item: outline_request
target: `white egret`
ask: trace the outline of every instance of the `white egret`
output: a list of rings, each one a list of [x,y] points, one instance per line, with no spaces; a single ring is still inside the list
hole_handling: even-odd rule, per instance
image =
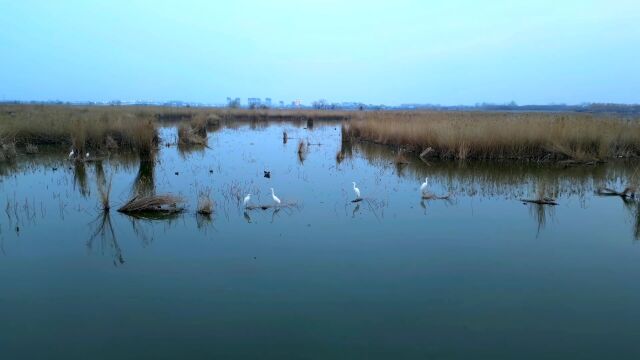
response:
[[[425,180],[424,184],[423,182],[420,188],[421,194],[425,194],[428,188],[428,177],[426,177]]]
[[[69,154],[68,158],[72,158],[73,157],[75,153],[73,149],[72,149],[70,153]]]
[[[275,195],[274,190],[275,189],[271,188],[272,196],[273,201],[278,205],[282,204],[281,203],[281,200]]]
[[[246,207],[248,204],[250,200],[251,196],[251,194],[247,194],[244,198],[243,201],[243,205]]]
[[[360,199],[361,198],[361,194],[359,188],[356,187],[356,182],[352,182],[353,186],[353,191],[355,192],[356,198],[356,199]]]
[[[90,155],[88,151],[85,156],[85,158],[89,158]]]

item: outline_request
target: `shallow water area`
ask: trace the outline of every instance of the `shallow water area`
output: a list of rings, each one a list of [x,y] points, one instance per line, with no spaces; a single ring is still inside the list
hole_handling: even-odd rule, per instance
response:
[[[284,122],[228,125],[209,133],[208,147],[177,147],[176,127],[162,127],[163,145],[151,162],[124,154],[79,164],[67,161],[65,149],[43,149],[38,155],[20,155],[14,164],[0,163],[0,348],[7,359],[50,358],[155,358],[428,358],[451,359],[484,358],[637,358],[640,354],[636,319],[640,319],[640,246],[640,212],[637,202],[594,195],[599,185],[621,189],[637,174],[635,165],[621,162],[584,167],[503,163],[425,163],[413,157],[408,165],[395,165],[393,148],[341,141],[340,123],[301,124]],[[115,210],[135,193],[175,194],[185,199],[185,212],[161,219],[136,218]],[[111,212],[100,211],[98,183],[111,181]],[[252,205],[272,205],[271,187],[286,207],[244,210],[241,198],[250,193]],[[214,202],[214,214],[209,217],[196,214],[198,197],[206,192]],[[557,199],[559,206],[524,205],[519,198],[534,198],[541,192]],[[431,193],[452,196],[446,200],[422,200],[418,189],[427,176]],[[353,181],[364,199],[354,203]],[[304,141],[305,152],[298,153],[299,141]]]

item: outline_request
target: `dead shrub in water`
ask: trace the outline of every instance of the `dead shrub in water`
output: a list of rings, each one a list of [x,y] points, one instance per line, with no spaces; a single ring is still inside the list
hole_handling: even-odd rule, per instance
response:
[[[100,196],[101,207],[103,211],[109,211],[110,209],[110,200],[111,182],[111,178],[107,181],[98,181],[98,189]]]
[[[95,161],[95,167],[97,187],[100,197],[100,202],[102,210],[106,212],[110,210],[110,201],[111,181],[112,180],[111,176],[107,182],[103,166],[102,161]]]
[[[308,147],[306,142],[302,140],[300,140],[298,144],[297,151],[298,154],[304,154],[308,151]]]
[[[197,213],[203,215],[210,216],[213,212],[214,204],[210,196],[210,191],[208,190],[199,192],[198,198]]]
[[[172,195],[149,195],[145,196],[141,195],[136,195],[118,209],[119,212],[126,213],[175,213],[180,212],[185,209],[179,205],[183,203],[182,198]]]
[[[302,163],[306,160],[306,158],[308,151],[308,143],[302,140],[300,140],[298,144],[297,151],[299,161]]]

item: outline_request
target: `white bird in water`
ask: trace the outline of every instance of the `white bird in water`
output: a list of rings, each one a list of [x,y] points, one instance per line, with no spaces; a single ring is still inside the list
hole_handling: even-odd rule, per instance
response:
[[[72,149],[68,156],[68,158],[72,158],[73,157],[75,153],[73,149]]]
[[[421,194],[423,194],[424,195],[428,188],[428,177],[426,177],[425,180],[424,184],[423,182],[420,188]]]
[[[281,200],[275,195],[274,190],[272,187],[271,189],[273,201],[278,205],[281,204]]]
[[[353,186],[353,191],[355,192],[356,198],[356,199],[360,199],[361,198],[361,194],[359,188],[356,187],[356,182],[352,182]]]
[[[251,194],[248,194],[244,197],[243,201],[243,205],[246,207],[250,200],[251,196]]]

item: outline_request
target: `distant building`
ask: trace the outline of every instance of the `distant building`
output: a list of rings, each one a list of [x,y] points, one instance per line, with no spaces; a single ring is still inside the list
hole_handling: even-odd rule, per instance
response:
[[[292,101],[292,106],[295,107],[301,107],[301,105],[302,101],[299,99],[295,99],[297,100]]]
[[[261,99],[259,98],[248,98],[248,104],[249,108],[256,108],[260,107],[261,103]]]

